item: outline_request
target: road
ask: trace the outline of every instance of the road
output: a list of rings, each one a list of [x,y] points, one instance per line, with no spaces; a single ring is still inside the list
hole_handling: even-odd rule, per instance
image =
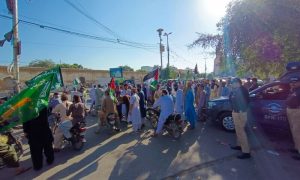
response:
[[[36,172],[31,170],[17,177],[11,176],[12,172],[9,168],[0,170],[0,177],[7,179],[99,179],[121,179],[123,180],[142,179],[212,179],[218,180],[225,179],[235,180],[267,179],[269,176],[268,168],[264,169],[264,166],[273,166],[267,163],[269,162],[273,163],[279,159],[276,155],[265,153],[265,149],[256,142],[255,138],[251,138],[251,143],[254,144],[252,152],[253,158],[245,160],[240,160],[236,158],[237,152],[230,149],[229,144],[235,144],[235,134],[226,132],[211,122],[203,123],[198,123],[197,128],[191,131],[185,131],[180,140],[176,141],[167,135],[156,138],[151,138],[152,130],[148,129],[140,134],[133,133],[131,128],[123,128],[122,132],[117,134],[110,134],[107,129],[102,129],[101,134],[95,134],[96,126],[96,117],[88,117],[88,128],[86,137],[88,142],[85,145],[83,150],[76,152],[70,148],[66,148],[61,152],[55,154],[55,163],[49,166],[45,165],[41,171]],[[31,166],[30,154],[28,149],[28,145],[25,144],[25,153],[20,164],[27,166]],[[273,171],[276,166],[272,169],[269,169],[269,171]],[[289,179],[294,179],[292,175]],[[273,157],[273,161],[269,160]]]

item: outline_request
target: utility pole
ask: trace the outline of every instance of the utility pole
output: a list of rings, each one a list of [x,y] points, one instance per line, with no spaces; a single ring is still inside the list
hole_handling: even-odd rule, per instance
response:
[[[161,71],[163,66],[162,61],[162,55],[163,49],[162,42],[162,38],[161,37],[163,29],[161,28],[160,28],[156,31],[159,33],[160,43],[160,53],[161,65],[160,69]]]
[[[165,34],[163,35],[167,37],[167,45],[168,59],[167,66],[169,69],[169,47],[168,36],[173,33],[171,32],[169,33],[163,33]]]
[[[20,46],[18,32],[18,0],[13,0],[13,53],[14,71],[14,78],[15,78],[17,82],[17,85],[16,90],[18,94],[20,92],[19,83],[20,79],[19,78],[19,64]]]
[[[207,58],[206,57],[204,58],[205,62],[205,78],[206,80],[207,69],[206,60]]]

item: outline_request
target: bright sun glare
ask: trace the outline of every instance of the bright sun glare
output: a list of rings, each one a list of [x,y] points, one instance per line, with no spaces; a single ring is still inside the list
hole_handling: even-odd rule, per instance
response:
[[[215,18],[219,18],[225,15],[226,10],[226,6],[228,5],[231,0],[200,0],[200,5],[203,6],[205,13],[211,17]]]

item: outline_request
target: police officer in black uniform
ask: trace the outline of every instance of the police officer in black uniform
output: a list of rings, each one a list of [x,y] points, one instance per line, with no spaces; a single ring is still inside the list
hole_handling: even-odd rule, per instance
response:
[[[292,149],[291,152],[295,153],[295,156],[293,156],[294,159],[299,160],[300,160],[300,75],[299,77],[295,77],[291,78],[290,82],[291,92],[286,102],[287,106],[287,115],[290,127],[294,142],[295,146],[295,149]]]

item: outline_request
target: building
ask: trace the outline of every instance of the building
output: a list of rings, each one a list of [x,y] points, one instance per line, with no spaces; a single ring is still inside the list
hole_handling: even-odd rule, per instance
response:
[[[149,66],[143,66],[142,65],[141,70],[148,72],[151,72],[153,69],[153,67]]]

